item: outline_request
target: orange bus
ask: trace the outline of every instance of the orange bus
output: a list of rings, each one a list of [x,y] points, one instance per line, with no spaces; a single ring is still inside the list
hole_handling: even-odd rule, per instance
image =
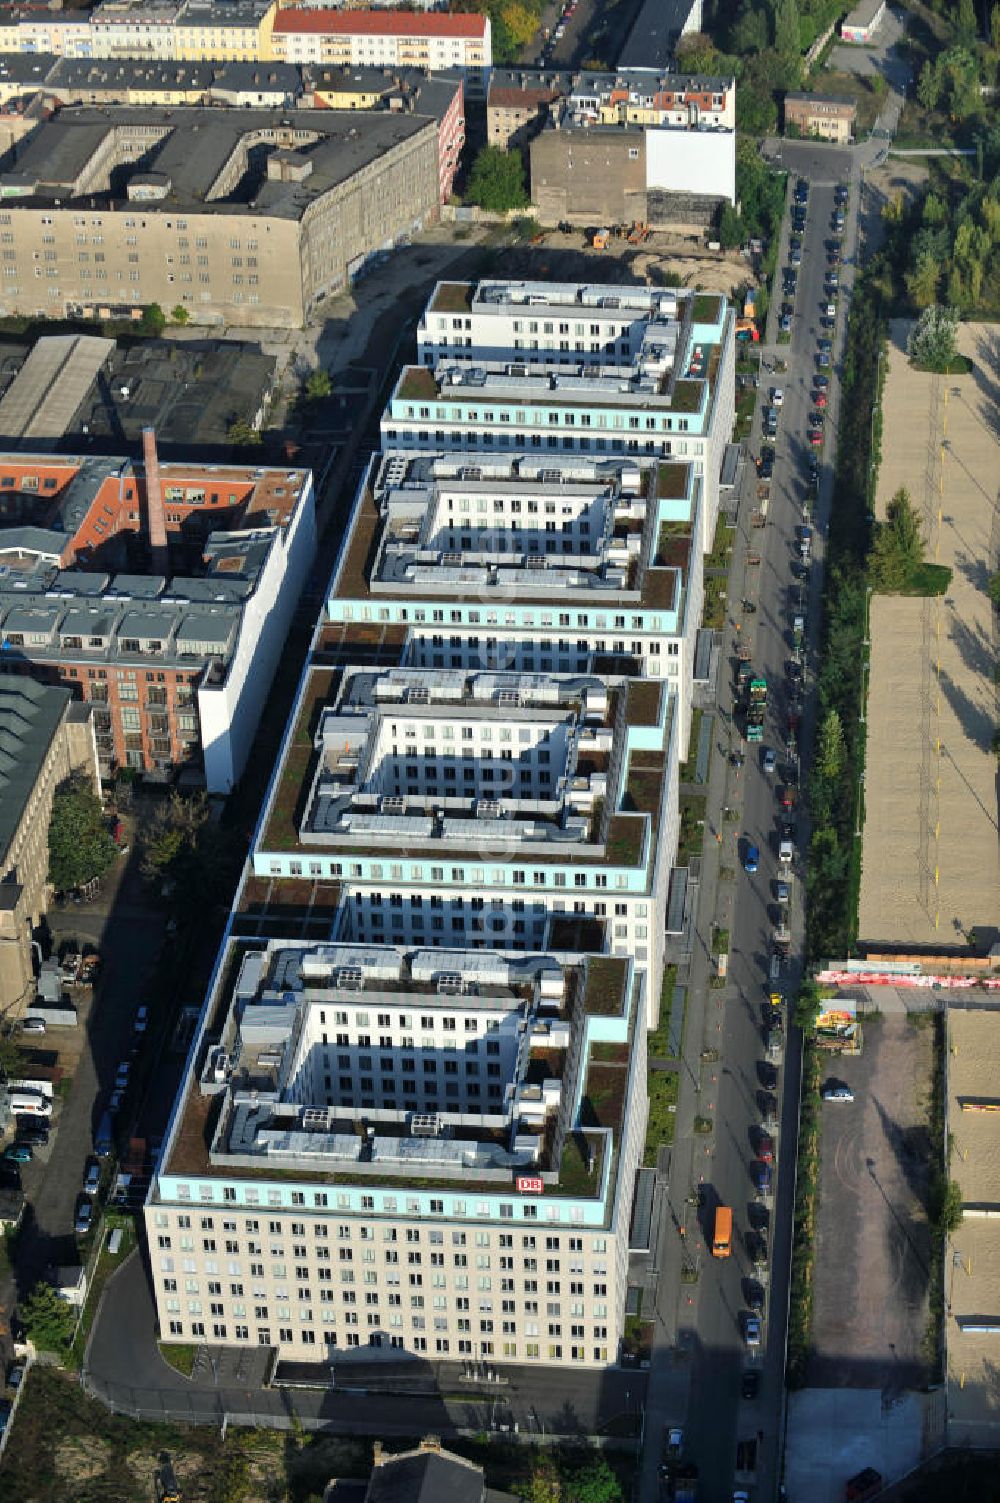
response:
[[[733,1220],[733,1213],[731,1207],[720,1205],[716,1207],[712,1245],[712,1256],[720,1258],[729,1257],[731,1253]]]

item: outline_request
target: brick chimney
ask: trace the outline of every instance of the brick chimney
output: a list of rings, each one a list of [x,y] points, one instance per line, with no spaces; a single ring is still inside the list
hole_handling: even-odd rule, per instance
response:
[[[151,425],[142,430],[146,493],[146,506],[148,535],[152,558],[152,572],[167,575],[169,560],[165,518],[157,452],[155,430]]]

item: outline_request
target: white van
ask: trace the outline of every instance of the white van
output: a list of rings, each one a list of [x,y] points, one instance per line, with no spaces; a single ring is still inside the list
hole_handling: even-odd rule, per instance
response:
[[[10,1110],[15,1115],[32,1115],[44,1117],[50,1116],[52,1112],[52,1102],[46,1097],[38,1093],[23,1091],[16,1091],[11,1094],[10,1101]]]

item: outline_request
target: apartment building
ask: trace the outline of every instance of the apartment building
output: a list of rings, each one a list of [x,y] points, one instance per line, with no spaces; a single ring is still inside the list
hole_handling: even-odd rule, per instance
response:
[[[714,221],[721,202],[735,203],[735,79],[707,78],[633,69],[614,73],[586,73],[574,79],[572,89],[551,106],[542,129],[531,142],[531,193],[543,222],[640,222],[658,225],[685,223],[705,225]]]
[[[182,770],[214,792],[228,792],[242,772],[315,548],[314,493],[310,472],[159,463],[153,433],[147,432],[143,467],[126,460],[0,454],[0,649],[6,669],[65,687],[91,708],[100,771],[129,767],[154,780],[168,780]]]
[[[490,77],[487,99],[487,136],[489,144],[506,149],[525,146],[544,124],[554,103],[571,92],[575,75],[566,71],[515,69],[494,69]]]
[[[332,659],[344,634],[359,623],[406,634],[400,661],[419,668],[586,674],[610,672],[665,681],[676,698],[680,755],[686,756],[696,638],[702,612],[702,572],[699,556],[701,485],[689,464],[565,454],[554,461],[543,456],[389,451],[375,456],[361,486],[337,569],[331,582],[318,647]]]
[[[544,453],[554,461],[568,453],[673,460],[689,463],[702,486],[700,545],[707,550],[715,533],[720,468],[735,416],[735,340],[732,314],[724,298],[677,289],[535,282],[438,283],[418,327],[418,365],[402,369],[381,421],[386,448]]]
[[[113,59],[262,62],[272,58],[271,36],[278,0],[104,0],[91,11],[9,8],[0,20],[0,52],[25,53],[52,53],[58,56]]]
[[[426,1357],[591,1368],[614,1362],[624,1320],[631,1204],[646,1118],[643,990],[630,959],[280,939],[252,942],[228,939],[144,1211],[161,1339],[272,1347],[280,1360],[326,1362],[359,1346],[400,1348]]]
[[[578,931],[592,936],[587,947],[633,957],[643,972],[657,973],[678,831],[678,723],[676,698],[668,684],[597,676],[426,670],[382,666],[401,649],[383,654],[370,668],[339,667],[339,662],[365,661],[373,630],[358,625],[339,638],[331,654],[321,627],[254,843],[251,868],[265,895],[270,884],[321,888],[335,904],[337,937],[367,943],[394,941],[493,948],[579,948]]]
[[[19,144],[0,177],[0,313],[56,317],[137,316],[149,303],[184,307],[196,323],[299,328],[325,297],[345,286],[371,256],[437,219],[442,177],[438,119],[428,115],[383,111],[350,119],[328,110],[97,109],[62,109]]]
[[[485,99],[492,61],[490,17],[473,13],[420,12],[393,10],[346,10],[287,8],[279,11],[274,22],[272,38],[273,56],[295,64],[326,64],[338,66],[415,67],[431,71],[460,70],[468,96]]]
[[[92,706],[76,702],[68,689],[42,684],[8,671],[0,672],[0,1009],[7,1020],[23,1015],[34,990],[33,936],[48,907],[48,830],[55,789],[67,778],[76,774],[100,790]]]

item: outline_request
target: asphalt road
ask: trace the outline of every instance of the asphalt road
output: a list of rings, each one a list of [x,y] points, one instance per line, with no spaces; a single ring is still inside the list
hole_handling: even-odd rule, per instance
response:
[[[819,150],[807,157],[814,174],[796,296],[791,345],[765,349],[764,362],[777,357],[788,362],[785,373],[761,376],[761,401],[766,401],[771,384],[784,391],[767,522],[763,530],[750,528],[748,500],[741,506],[737,548],[760,553],[761,565],[747,567],[743,591],[759,608],[745,618],[742,633],[727,633],[727,646],[751,637],[753,670],[767,678],[769,689],[764,743],[778,752],[779,775],[765,775],[759,750],[750,746],[742,772],[729,771],[725,804],[741,811],[739,823],[727,826],[725,860],[737,868],[737,896],[730,931],[730,960],[715,1107],[714,1154],[705,1163],[700,1233],[708,1238],[716,1203],[735,1208],[734,1254],[725,1261],[702,1255],[686,1435],[687,1454],[699,1465],[702,1497],[721,1500],[732,1496],[737,1441],[759,1441],[754,1499],[775,1498],[779,1477],[789,1260],[802,1041],[790,1029],[778,1080],[781,1128],[776,1137],[777,1179],[768,1213],[771,1260],[763,1347],[752,1355],[743,1344],[740,1318],[746,1307],[746,1282],[754,1272],[745,1246],[754,1195],[750,1172],[761,1111],[764,1006],[772,988],[768,978],[776,878],[780,771],[790,760],[784,749],[788,704],[786,664],[792,652],[791,619],[803,601],[811,641],[806,666],[814,649],[822,571],[822,534],[830,503],[834,439],[839,411],[838,365],[854,268],[843,265],[836,331],[820,327],[836,181],[850,173],[851,154]],[[835,337],[819,507],[813,516],[814,562],[806,580],[795,578],[796,527],[802,525],[810,449],[806,434],[818,337]],[[799,819],[792,908],[793,954],[777,988],[794,997],[801,961],[803,852],[809,835],[802,815]],[[740,1398],[741,1374],[751,1364],[761,1370],[760,1398],[750,1403]],[[857,181],[853,184],[843,256],[852,256],[858,203]],[[759,872],[744,874],[739,858],[748,840],[760,848]],[[799,738],[807,755],[811,736],[810,674]],[[735,654],[722,667],[732,683]],[[720,702],[729,708],[727,685],[720,685]],[[780,264],[787,264],[787,220]],[[761,444],[758,417],[753,453]],[[740,620],[738,596],[731,603]]]

